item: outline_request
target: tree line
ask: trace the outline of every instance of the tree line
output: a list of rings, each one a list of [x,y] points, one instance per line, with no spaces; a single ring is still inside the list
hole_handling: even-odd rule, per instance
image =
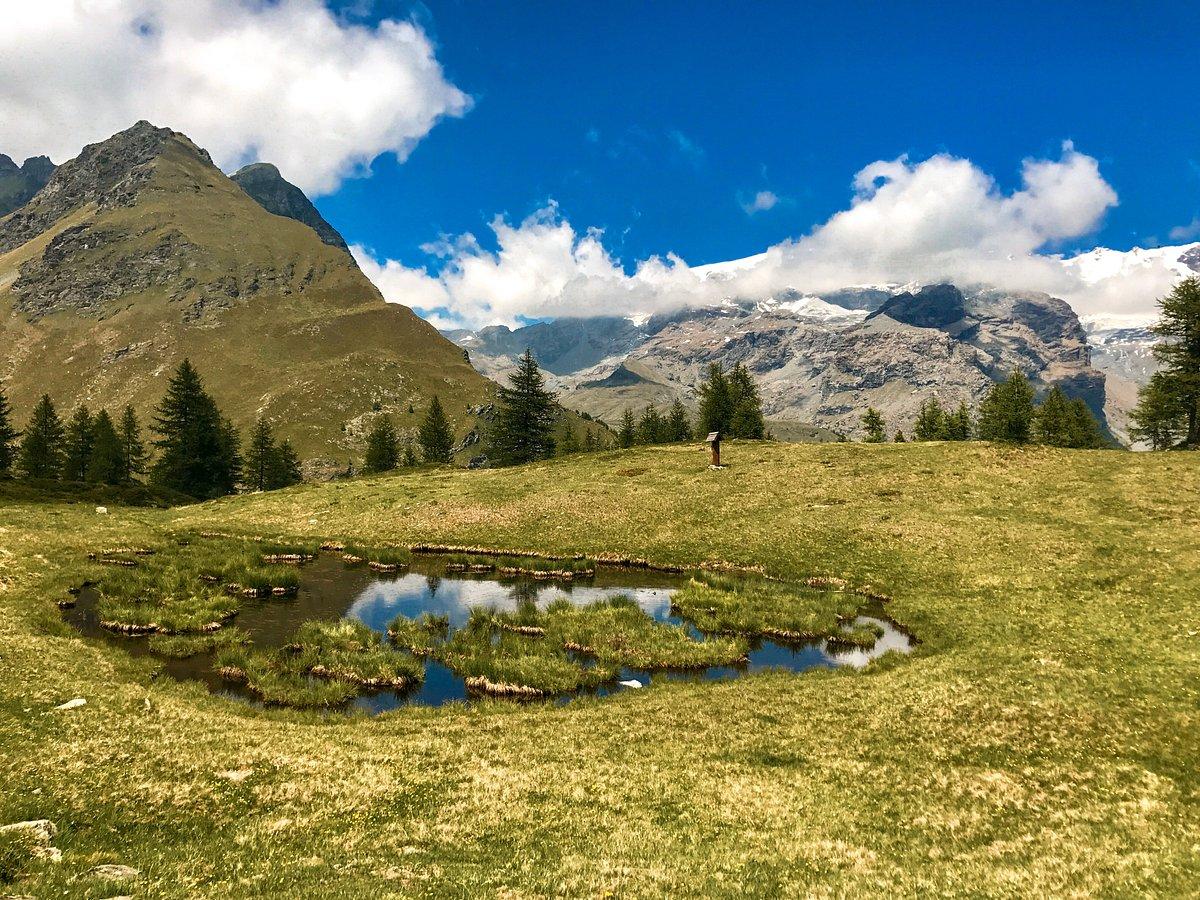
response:
[[[664,415],[652,406],[647,406],[639,419],[627,407],[616,434],[618,446],[626,448],[639,444],[656,444],[686,441],[717,431],[727,438],[764,439],[770,437],[766,428],[759,391],[747,367],[741,363],[735,364],[727,373],[719,362],[709,363],[705,377],[698,389],[699,407],[694,426],[681,400],[676,399]]]
[[[401,466],[416,466],[420,460],[412,444],[402,442],[390,416],[385,414],[376,417],[367,437],[364,464],[364,473],[379,473],[393,470]],[[453,430],[438,395],[434,395],[418,431],[417,442],[421,457],[426,463],[441,464],[452,462],[454,439]]]
[[[1038,402],[1034,389],[1021,371],[1015,371],[1004,381],[993,384],[974,416],[964,402],[954,410],[944,409],[936,397],[923,402],[911,433],[914,441],[967,441],[975,439],[1014,444],[1038,443],[1050,446],[1081,449],[1097,449],[1109,446],[1101,427],[1083,400],[1069,397],[1056,385]],[[881,443],[887,440],[885,420],[876,409],[869,407],[862,417],[866,443]],[[902,431],[896,430],[893,441],[902,442],[908,440]]]
[[[252,490],[269,490],[300,482],[300,461],[289,440],[277,441],[269,424],[260,419],[253,428],[243,456],[239,435],[229,419],[224,417],[189,360],[185,359],[169,378],[166,393],[157,408],[150,428],[155,436],[150,445],[158,452],[151,465],[139,420],[131,406],[126,406],[117,424],[104,408],[93,414],[86,405],[79,405],[64,424],[49,394],[39,399],[23,432],[12,425],[12,411],[5,395],[0,391],[0,476],[15,476],[34,481],[84,482],[113,485],[132,485],[147,474],[149,483],[202,499],[234,493],[241,484]]]

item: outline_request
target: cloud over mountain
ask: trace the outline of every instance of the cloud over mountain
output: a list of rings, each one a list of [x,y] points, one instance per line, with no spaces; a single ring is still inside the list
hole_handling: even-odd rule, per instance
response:
[[[343,178],[362,173],[377,155],[390,152],[404,158],[441,117],[462,115],[471,100],[445,78],[428,35],[412,22],[385,20],[373,27],[342,21],[318,0],[185,0],[48,0],[34,4],[7,4],[0,34],[0,133],[6,152],[22,157],[46,153],[59,162],[75,155],[85,143],[100,140],[144,118],[188,133],[227,171],[260,158],[276,163],[289,180],[315,195],[334,190]]]
[[[436,274],[375,259],[361,247],[354,252],[388,298],[434,312],[439,324],[517,324],[521,318],[603,314],[632,315],[718,302],[727,296],[764,297],[788,288],[816,292],[853,284],[943,280],[1049,292],[1066,298],[1087,312],[1092,286],[1051,252],[1060,244],[1092,232],[1118,199],[1094,160],[1066,142],[1058,159],[1026,159],[1021,166],[1021,188],[1007,193],[972,161],[943,154],[917,162],[905,158],[871,163],[855,175],[850,206],[802,237],[775,245],[756,257],[721,265],[692,267],[673,254],[639,261],[630,273],[604,247],[600,231],[575,229],[552,204],[516,225],[499,216],[491,222],[496,250],[487,249],[470,233],[430,246]],[[1131,313],[1153,308],[1152,287],[1142,284],[1136,296],[1122,296],[1109,285],[1103,302]]]

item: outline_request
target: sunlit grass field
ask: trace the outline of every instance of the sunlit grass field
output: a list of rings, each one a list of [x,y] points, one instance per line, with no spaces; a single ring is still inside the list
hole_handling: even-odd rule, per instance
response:
[[[1200,892],[1200,457],[1182,454],[1018,450],[981,445],[792,445],[731,442],[723,450],[728,469],[711,471],[701,448],[666,447],[588,455],[503,471],[435,470],[293,489],[166,511],[9,500],[0,515],[0,823],[45,817],[57,823],[61,863],[37,862],[3,892],[39,896],[701,896],[775,896],[917,894],[1181,896]],[[405,548],[416,543],[603,558],[613,555],[672,565],[734,565],[793,580],[831,577],[892,598],[887,611],[922,639],[912,657],[880,660],[864,671],[763,674],[723,683],[675,683],[562,705],[485,701],[469,707],[407,708],[372,719],[251,707],[154,675],[155,663],[72,635],[53,603],[90,549],[152,543],[184,528],[291,541]],[[115,882],[88,874],[106,862],[138,868],[136,880]],[[78,696],[88,705],[64,712],[52,708]]]

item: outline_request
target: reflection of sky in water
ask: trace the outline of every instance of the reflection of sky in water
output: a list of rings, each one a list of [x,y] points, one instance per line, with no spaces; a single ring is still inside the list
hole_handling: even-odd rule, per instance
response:
[[[413,619],[426,612],[448,615],[453,628],[466,624],[472,607],[482,606],[504,611],[514,611],[522,600],[534,598],[540,609],[559,599],[566,599],[577,605],[585,605],[617,594],[632,597],[648,615],[660,621],[666,620],[669,614],[672,589],[657,587],[618,588],[583,585],[562,586],[554,583],[522,581],[504,583],[489,579],[437,577],[410,574],[391,580],[374,581],[361,591],[347,612],[347,616],[361,621],[377,631],[386,631],[388,624],[400,613]]]

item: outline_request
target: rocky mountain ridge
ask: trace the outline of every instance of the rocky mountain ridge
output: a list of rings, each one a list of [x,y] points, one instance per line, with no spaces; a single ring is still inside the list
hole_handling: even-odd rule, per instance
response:
[[[284,179],[276,166],[260,162],[243,167],[230,176],[231,180],[270,213],[298,221],[312,228],[324,243],[338,248],[349,253],[349,248],[340,233],[323,218],[315,206],[299,188]]]
[[[8,155],[0,154],[0,218],[25,204],[41,190],[55,170],[55,166],[47,156],[30,157],[19,167]]]

